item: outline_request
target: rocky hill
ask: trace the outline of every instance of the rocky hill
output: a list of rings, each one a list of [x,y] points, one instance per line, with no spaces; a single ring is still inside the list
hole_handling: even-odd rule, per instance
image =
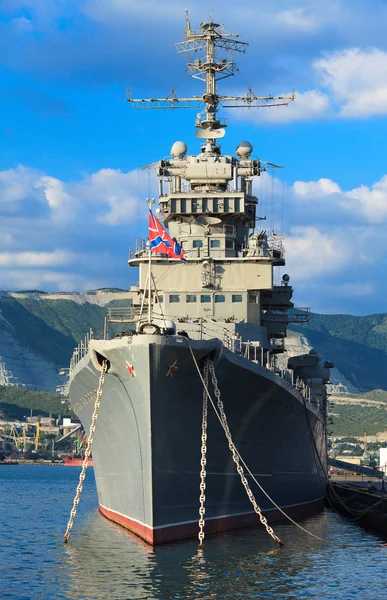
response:
[[[375,389],[382,389],[387,390],[387,313],[356,317],[348,315],[324,315],[311,313],[309,323],[297,326],[292,325],[292,329],[305,336],[312,345],[322,354],[334,362],[340,373],[354,386],[363,391],[367,391]]]
[[[122,302],[129,303],[133,293],[122,290],[94,290],[87,292],[68,294],[46,294],[40,291],[8,292],[0,292],[0,386],[16,386],[28,389],[52,392],[64,383],[60,370],[69,366],[69,361],[74,348],[92,327],[97,336],[102,333],[106,307]]]
[[[28,389],[52,392],[64,383],[60,370],[68,367],[73,349],[92,327],[96,336],[102,333],[106,308],[118,304],[128,305],[133,298],[134,292],[116,289],[104,289],[75,293],[61,293],[49,294],[36,290],[28,290],[20,292],[0,292],[0,386],[16,386]],[[332,392],[337,393],[357,393],[380,388],[387,390],[387,314],[358,317],[343,315],[326,315],[312,314],[308,325],[292,326],[287,342],[288,356],[308,352],[312,346],[337,365],[332,374]]]

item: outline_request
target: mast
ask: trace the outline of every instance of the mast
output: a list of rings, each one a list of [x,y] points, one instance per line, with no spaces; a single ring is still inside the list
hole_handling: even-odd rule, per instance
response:
[[[213,21],[211,16],[208,22],[204,21],[200,24],[200,31],[195,31],[191,29],[188,10],[186,12],[185,41],[175,44],[178,54],[187,53],[188,57],[188,71],[190,76],[203,82],[205,86],[201,96],[185,97],[176,97],[174,89],[166,98],[133,99],[128,95],[127,101],[137,108],[157,109],[178,108],[201,108],[204,103],[204,111],[198,115],[196,123],[196,137],[206,139],[206,151],[211,151],[215,146],[214,140],[225,136],[226,123],[218,117],[219,105],[223,108],[258,108],[278,106],[287,106],[294,98],[294,94],[283,96],[256,96],[250,87],[245,96],[218,95],[217,82],[234,75],[237,69],[233,59],[233,52],[245,53],[247,48],[248,44],[238,40],[238,35],[226,31],[224,27]],[[224,57],[218,56],[218,52],[223,53]]]
[[[151,256],[152,254],[150,240],[149,241],[149,246],[148,269],[148,323],[151,323],[152,315],[152,302],[151,298],[152,288],[152,283],[151,260]],[[147,200],[148,206],[151,211],[152,207],[152,204],[156,203],[154,198],[150,199],[148,198]],[[145,289],[144,291],[144,296],[145,294]]]

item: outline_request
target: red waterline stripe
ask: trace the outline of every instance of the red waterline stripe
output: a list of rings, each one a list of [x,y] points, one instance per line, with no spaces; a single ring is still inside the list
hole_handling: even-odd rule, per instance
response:
[[[199,530],[197,521],[173,525],[169,525],[153,528],[121,514],[100,505],[99,509],[102,514],[110,520],[120,525],[134,533],[152,545],[162,544],[197,536]],[[206,520],[205,525],[205,533],[214,533],[251,526],[259,525],[258,516],[254,513],[247,513],[247,514],[224,516]],[[311,502],[284,508],[289,517],[301,519],[317,513],[323,508],[323,498]],[[278,510],[272,510],[265,513],[266,519],[270,522],[286,519]]]

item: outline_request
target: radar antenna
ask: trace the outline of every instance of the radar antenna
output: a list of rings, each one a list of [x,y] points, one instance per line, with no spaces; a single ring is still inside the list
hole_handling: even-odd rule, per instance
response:
[[[165,98],[132,99],[129,94],[126,100],[137,108],[163,109],[172,108],[201,108],[205,104],[204,112],[199,113],[196,121],[197,137],[206,139],[207,143],[211,144],[213,139],[224,137],[226,124],[223,119],[218,118],[218,109],[219,105],[224,108],[258,108],[278,106],[286,106],[295,98],[294,94],[282,96],[256,96],[249,87],[245,96],[218,95],[217,82],[234,75],[237,69],[233,59],[234,52],[245,53],[247,48],[248,44],[238,40],[238,35],[226,31],[224,27],[214,22],[211,16],[208,22],[204,21],[200,24],[200,31],[192,31],[187,8],[185,19],[186,23],[185,30],[186,40],[175,44],[178,54],[187,53],[188,57],[188,71],[190,76],[205,83],[205,89],[202,96],[185,97],[177,98],[174,92]],[[217,49],[227,53],[227,58],[217,56]]]

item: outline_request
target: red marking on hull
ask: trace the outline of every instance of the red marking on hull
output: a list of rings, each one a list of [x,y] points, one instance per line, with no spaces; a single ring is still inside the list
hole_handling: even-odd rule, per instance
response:
[[[68,457],[64,459],[64,462],[65,466],[73,466],[82,467],[83,463],[83,458],[81,457]],[[88,466],[94,466],[93,461],[90,457],[88,460]]]
[[[100,512],[107,518],[134,533],[143,539],[150,544],[153,545],[155,544],[154,537],[154,530],[153,528],[114,511],[108,509],[100,505],[99,508]]]
[[[153,528],[100,505],[99,510],[105,517],[134,533],[151,545],[155,545],[172,542],[197,536],[199,531],[198,522],[192,522],[173,525],[167,525],[163,527]],[[260,525],[258,516],[254,513],[249,514],[226,516],[213,519],[209,519],[205,521],[205,534],[224,532],[224,531]],[[302,519],[320,512],[323,508],[324,504],[323,498],[304,504],[292,506],[284,509],[287,515],[294,519]],[[278,510],[274,510],[264,513],[269,522],[284,520],[286,519]]]

